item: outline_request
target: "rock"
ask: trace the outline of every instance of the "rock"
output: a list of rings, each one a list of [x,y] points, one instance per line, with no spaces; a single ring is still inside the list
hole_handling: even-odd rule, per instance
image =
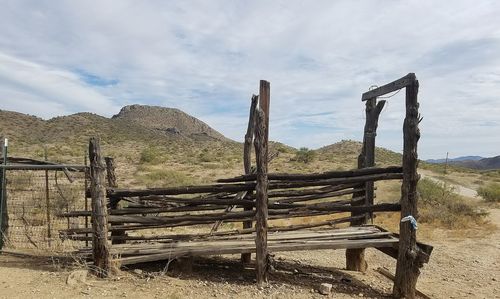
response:
[[[326,283],[322,283],[319,288],[318,290],[320,294],[325,295],[331,294],[332,284]]]
[[[143,273],[144,272],[140,269],[134,269],[133,272],[134,273],[138,275],[142,275]]]
[[[88,270],[78,270],[71,272],[68,276],[66,282],[69,285],[75,285],[79,283],[86,283],[86,279],[88,274]]]

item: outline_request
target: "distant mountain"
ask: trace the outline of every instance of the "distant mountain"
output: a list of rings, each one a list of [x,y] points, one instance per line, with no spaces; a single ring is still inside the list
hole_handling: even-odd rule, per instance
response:
[[[500,169],[500,155],[498,156],[488,158],[484,158],[477,161],[467,160],[469,161],[458,161],[452,163],[455,165],[459,165],[464,167],[482,170],[485,170]]]
[[[452,158],[448,159],[448,162],[469,161],[477,161],[483,159],[483,157],[479,156],[460,156],[462,157]],[[434,164],[438,164],[445,163],[447,159],[443,158],[441,159],[430,159],[426,160],[426,162]]]
[[[481,170],[485,170],[500,169],[500,156],[491,157],[489,158],[485,158],[478,156],[465,156],[447,160],[449,164],[454,165],[475,169]],[[429,163],[441,164],[446,162],[446,159],[431,159],[425,161]]]

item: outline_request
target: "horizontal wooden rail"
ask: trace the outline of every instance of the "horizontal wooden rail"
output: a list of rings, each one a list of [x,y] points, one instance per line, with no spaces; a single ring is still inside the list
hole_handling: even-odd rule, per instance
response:
[[[415,81],[416,77],[414,73],[409,73],[409,74],[397,80],[369,91],[362,94],[362,101],[364,101],[378,97],[384,95],[388,93],[393,92],[406,87],[413,83]]]
[[[268,173],[268,179],[271,180],[296,181],[311,180],[327,179],[338,178],[344,178],[375,174],[394,173],[402,173],[402,167],[396,166],[390,166],[392,167],[380,168],[369,168],[357,169],[345,171],[333,171],[321,173],[305,174],[273,173]],[[230,178],[226,178],[217,180],[217,182],[222,183],[253,181],[256,179],[256,174],[248,174]]]
[[[163,188],[141,189],[108,189],[107,193],[109,197],[128,197],[154,195],[173,195],[186,194],[209,193],[231,192],[248,191],[254,191],[256,184],[252,182],[253,183],[237,184],[220,184],[197,186],[190,186]],[[353,183],[360,183],[370,181],[401,179],[403,177],[402,173],[382,173],[380,174],[365,175],[343,178],[338,178],[300,181],[282,182],[269,183],[268,189],[282,189],[319,186],[338,185]]]

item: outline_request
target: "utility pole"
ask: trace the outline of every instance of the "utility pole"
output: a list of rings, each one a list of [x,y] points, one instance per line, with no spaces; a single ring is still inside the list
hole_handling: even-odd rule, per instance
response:
[[[444,173],[447,174],[448,160],[449,152],[447,152],[446,157],[445,164]]]

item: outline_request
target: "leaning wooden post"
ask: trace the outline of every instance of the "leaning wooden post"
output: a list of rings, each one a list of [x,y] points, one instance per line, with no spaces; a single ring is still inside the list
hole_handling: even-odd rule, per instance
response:
[[[257,110],[256,120],[255,137],[256,167],[256,236],[255,240],[256,246],[256,279],[259,287],[267,281],[268,256],[267,245],[267,234],[268,226],[267,222],[268,216],[268,189],[267,170],[268,132],[269,110],[270,88],[269,82],[260,80],[260,90],[259,103],[260,109]]]
[[[108,240],[108,226],[106,200],[105,177],[105,170],[102,162],[100,150],[99,139],[97,138],[91,138],[89,142],[90,179],[91,181],[90,189],[91,195],[92,221],[92,226],[93,236],[92,241],[93,257],[96,274],[101,277],[106,277],[110,274],[111,264],[111,259]]]
[[[255,112],[257,105],[258,100],[258,96],[253,95],[251,99],[251,103],[247,131],[245,135],[243,156],[244,170],[245,174],[251,174],[251,159],[252,143],[254,135],[255,119]],[[247,264],[251,263],[251,255],[252,254],[248,253],[241,254],[241,259],[242,263]],[[243,229],[252,228],[252,220],[248,221],[243,221]],[[253,207],[244,207],[245,211],[249,210],[253,210]]]
[[[406,88],[406,116],[404,121],[403,134],[404,141],[403,164],[403,178],[401,200],[401,218],[413,216],[416,220],[418,216],[417,209],[418,194],[417,191],[417,185],[419,178],[417,171],[418,162],[417,145],[420,135],[418,125],[420,121],[419,106],[417,97],[419,84],[414,74],[408,74],[411,81]],[[416,283],[422,266],[421,254],[416,244],[416,227],[409,221],[400,222],[400,231],[398,256],[394,286],[393,291],[393,296],[397,298],[415,298]]]
[[[110,188],[118,188],[116,176],[114,159],[110,157],[106,157],[104,158],[106,166],[106,173],[107,183]],[[127,242],[124,239],[120,238],[126,235],[124,231],[112,231],[111,236],[112,244],[123,244]],[[110,211],[118,209],[119,201],[115,198],[110,198],[109,205]],[[116,223],[116,225],[120,225],[120,223]]]
[[[366,117],[364,131],[363,142],[361,152],[358,158],[358,169],[375,166],[375,148],[376,128],[377,130],[379,116],[385,104],[384,100],[377,102],[376,98],[371,98],[366,101]],[[368,266],[365,257],[365,251],[364,247],[359,249],[346,249],[346,269],[348,270],[365,272]],[[352,205],[373,205],[374,193],[374,182],[368,182],[359,186],[364,188],[366,190],[353,194],[353,198],[357,198],[361,196],[365,196],[365,201]],[[357,216],[361,214],[365,214],[365,217],[351,221],[352,226],[367,224],[372,218],[372,213],[352,212],[350,216]]]

